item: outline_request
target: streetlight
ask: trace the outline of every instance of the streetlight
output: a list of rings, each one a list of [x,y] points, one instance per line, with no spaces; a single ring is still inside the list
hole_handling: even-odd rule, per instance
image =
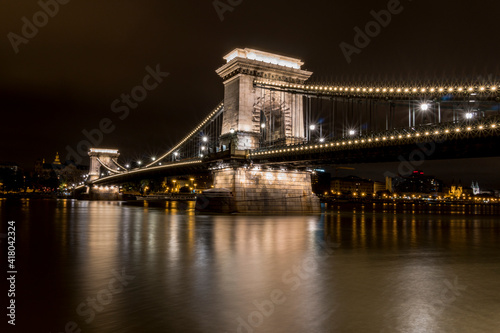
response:
[[[262,129],[265,129],[266,128],[266,124],[264,123],[262,123],[261,126]]]
[[[142,164],[142,161],[139,161],[137,162],[139,166]]]
[[[356,134],[356,131],[351,129],[352,130],[348,130],[350,131],[348,132],[350,136],[352,136]]]
[[[429,104],[427,103],[422,103],[420,106],[421,111],[425,111],[429,110]]]
[[[205,135],[202,139],[203,142],[207,142],[208,141],[208,137],[206,136]]]
[[[127,164],[125,166],[127,169],[131,167],[129,166],[131,165]]]
[[[472,112],[467,112],[465,116],[466,119],[472,119],[474,115]]]
[[[315,131],[316,127],[316,125],[315,124],[311,124],[309,127],[309,131],[310,130],[308,134],[308,141],[311,141],[312,137],[312,133],[310,132]]]
[[[235,132],[235,131],[232,127],[230,130],[231,135],[232,134],[236,133]]]
[[[320,142],[322,143],[325,142],[325,138],[320,138],[319,141]]]

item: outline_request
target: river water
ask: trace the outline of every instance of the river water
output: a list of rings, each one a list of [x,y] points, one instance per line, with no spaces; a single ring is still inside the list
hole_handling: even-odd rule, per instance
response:
[[[161,207],[130,206],[117,202],[96,202],[61,200],[0,200],[1,233],[7,234],[7,221],[16,221],[16,327],[9,326],[9,332],[200,332],[216,333],[245,332],[500,332],[500,215],[494,209],[457,207],[449,211],[418,209],[411,207],[332,206],[322,214],[297,216],[201,215],[194,212],[192,203],[168,203]],[[2,238],[2,270],[6,273],[6,239]]]

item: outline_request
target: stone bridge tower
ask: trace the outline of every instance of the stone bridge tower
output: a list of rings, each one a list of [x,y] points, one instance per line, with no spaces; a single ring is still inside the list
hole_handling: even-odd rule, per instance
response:
[[[272,80],[276,82],[303,84],[313,73],[301,69],[303,62],[298,59],[246,48],[244,49],[235,49],[224,57],[226,63],[215,72],[224,80],[224,109],[221,139],[222,145],[229,146],[230,142],[234,142],[236,150],[256,149],[263,144],[280,144],[297,142],[305,140],[305,134],[302,98],[298,95],[287,92],[272,91],[260,88],[254,86],[254,80]]]
[[[117,160],[120,154],[118,150],[112,149],[107,149],[91,148],[88,153],[90,158],[89,178],[87,179],[90,181],[94,181],[100,177],[100,171],[101,165],[110,171],[116,173],[115,169],[116,170],[119,168]]]
[[[227,63],[215,71],[224,81],[224,110],[221,137],[221,144],[231,148],[231,153],[257,148],[263,146],[303,142],[305,138],[303,99],[301,95],[283,91],[264,89],[254,85],[255,80],[271,80],[276,83],[291,84],[303,84],[313,73],[300,69],[303,64],[299,59],[287,57],[251,49],[236,49],[224,57]],[[211,210],[225,202],[222,193],[229,193],[231,208],[239,212],[317,212],[320,208],[319,200],[312,192],[310,172],[295,170],[279,170],[255,165],[251,168],[234,166],[214,171],[214,189],[203,192]],[[212,208],[209,202],[217,202]]]

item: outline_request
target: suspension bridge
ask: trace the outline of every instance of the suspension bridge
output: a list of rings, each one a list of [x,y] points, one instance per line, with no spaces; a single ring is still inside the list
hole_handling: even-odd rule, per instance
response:
[[[313,73],[302,69],[304,64],[301,60],[251,49],[236,49],[224,57],[226,63],[216,71],[224,83],[224,99],[181,140],[162,155],[135,167],[119,164],[119,150],[94,148],[89,151],[91,161],[88,188],[117,184],[152,176],[164,176],[211,172],[214,178],[214,188],[228,190],[237,210],[242,212],[280,206],[287,210],[314,211],[318,205],[317,198],[311,193],[310,168],[317,165],[327,165],[397,161],[398,156],[407,156],[423,149],[427,159],[444,159],[499,156],[497,146],[500,136],[500,99],[497,82],[404,82],[392,84],[377,83],[320,85],[307,83]]]

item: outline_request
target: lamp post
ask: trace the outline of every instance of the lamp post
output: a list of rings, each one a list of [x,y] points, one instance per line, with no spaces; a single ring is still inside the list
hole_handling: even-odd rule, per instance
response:
[[[261,127],[260,136],[260,146],[262,147],[266,141],[266,126],[265,122],[262,122],[260,126]]]
[[[308,141],[311,141],[312,135],[312,133],[310,132],[315,131],[316,127],[316,125],[315,124],[311,124],[309,127],[309,132]]]
[[[419,107],[421,112],[426,112],[430,110],[431,106],[428,102],[422,102]],[[413,126],[415,126],[415,112],[413,112]],[[425,116],[424,119],[426,118]],[[435,116],[434,119],[435,121]]]

